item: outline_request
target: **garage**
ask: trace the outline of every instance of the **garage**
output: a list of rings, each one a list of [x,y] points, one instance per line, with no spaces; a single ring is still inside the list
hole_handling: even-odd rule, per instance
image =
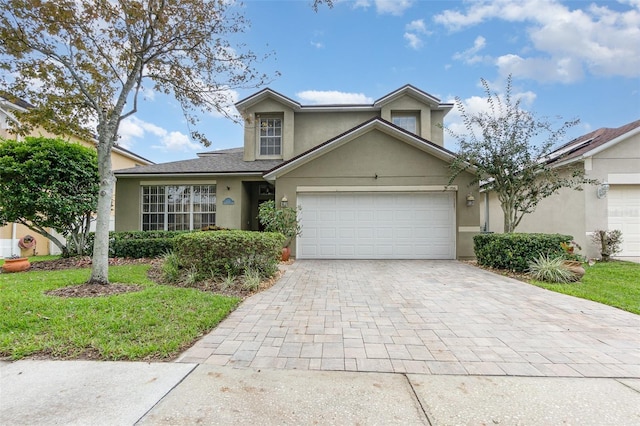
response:
[[[326,193],[298,193],[297,202],[302,208],[300,216],[303,234],[297,240],[297,258],[302,259],[454,259],[456,255],[455,240],[455,205],[454,192],[328,192]]]
[[[608,199],[608,224],[609,230],[618,229],[622,231],[623,242],[622,245],[622,251],[618,256],[629,257],[636,257],[640,256],[640,185],[612,185],[607,197]]]

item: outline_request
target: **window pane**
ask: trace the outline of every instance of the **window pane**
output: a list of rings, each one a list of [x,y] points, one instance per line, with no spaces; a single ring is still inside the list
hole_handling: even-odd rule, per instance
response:
[[[282,125],[282,120],[278,118],[261,118],[260,121],[260,148],[259,146],[260,155],[269,156],[281,155]]]

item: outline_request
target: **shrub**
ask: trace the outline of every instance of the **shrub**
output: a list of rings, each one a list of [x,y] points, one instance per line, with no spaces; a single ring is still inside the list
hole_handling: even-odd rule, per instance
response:
[[[178,256],[172,251],[163,254],[162,268],[163,278],[167,281],[173,283],[177,282],[180,274],[179,269]]]
[[[530,262],[542,255],[553,257],[563,256],[563,250],[560,243],[568,243],[573,240],[573,236],[557,234],[509,233],[507,234],[481,234],[474,236],[474,250],[478,263],[481,265],[499,269],[505,269],[520,272],[527,271]]]
[[[541,255],[537,258],[529,262],[529,268],[528,272],[531,277],[536,280],[553,283],[568,283],[576,280],[576,275],[565,266],[565,259],[562,257],[550,257],[546,255]]]
[[[109,232],[109,257],[127,257],[132,258],[155,257],[161,256],[173,250],[174,238],[179,235],[191,232],[189,231],[126,231],[122,232]],[[90,233],[87,239],[86,253],[92,254],[95,235],[94,233]]]
[[[244,274],[248,266],[253,266],[261,273],[275,272],[281,253],[282,245],[285,239],[284,235],[277,233],[230,230],[225,232],[205,232],[191,233],[177,236],[174,241],[176,251],[181,268],[187,268],[194,266],[200,275],[237,276]]]
[[[592,242],[597,245],[600,251],[603,261],[608,261],[610,257],[620,252],[621,250],[621,245],[623,241],[622,236],[622,232],[619,230],[613,230],[609,231],[603,230],[595,230],[592,235]]]
[[[260,204],[259,208],[258,219],[268,232],[279,232],[285,236],[284,247],[288,247],[295,237],[299,236],[302,230],[297,217],[302,207],[298,206],[297,208],[287,207],[276,208],[275,201],[270,200]]]

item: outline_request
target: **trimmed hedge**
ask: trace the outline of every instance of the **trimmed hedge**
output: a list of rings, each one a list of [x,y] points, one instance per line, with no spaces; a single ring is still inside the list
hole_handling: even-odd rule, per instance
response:
[[[487,233],[474,236],[474,252],[480,265],[501,269],[522,272],[528,271],[529,263],[543,255],[552,257],[565,255],[560,243],[570,243],[574,237],[569,235],[525,233],[497,234]]]
[[[183,268],[195,268],[198,274],[207,275],[239,275],[243,273],[247,266],[258,267],[262,269],[271,269],[276,268],[282,254],[282,249],[285,238],[281,233],[230,230],[223,232],[202,232],[179,235],[174,240],[174,251],[178,258],[179,266]]]
[[[179,235],[191,232],[189,231],[126,231],[122,232],[109,232],[109,257],[127,257],[131,258],[158,257],[169,251],[173,250],[174,238]],[[88,237],[85,253],[93,254],[93,248],[95,233],[91,232]]]

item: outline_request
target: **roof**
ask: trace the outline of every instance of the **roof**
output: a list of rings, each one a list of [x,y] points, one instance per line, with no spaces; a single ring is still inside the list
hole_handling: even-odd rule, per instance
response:
[[[256,174],[260,175],[282,163],[282,160],[267,160],[243,161],[243,148],[236,148],[226,150],[214,151],[198,154],[200,158],[159,164],[150,165],[118,170],[114,172],[118,177],[129,176],[152,175],[183,175],[187,174],[194,175],[239,174]]]
[[[347,131],[294,157],[287,161],[277,165],[273,168],[265,173],[265,179],[270,180],[276,179],[278,175],[285,173],[294,169],[353,139],[374,129],[385,132],[441,159],[447,161],[454,161],[456,154],[426,139],[420,137],[390,122],[378,117],[374,117]]]
[[[332,111],[355,110],[379,110],[386,104],[401,96],[407,95],[415,98],[439,110],[447,112],[453,108],[453,104],[447,103],[442,103],[438,98],[411,85],[408,84],[384,96],[377,100],[372,104],[341,104],[315,105],[303,105],[269,88],[266,88],[250,96],[239,101],[235,105],[237,110],[241,112],[267,98],[271,98],[287,106],[296,112],[313,111]]]
[[[635,134],[640,133],[640,119],[617,128],[601,128],[581,136],[561,146],[549,154],[550,162],[555,163],[561,162],[563,164],[578,161],[586,157],[590,157],[602,151]]]

